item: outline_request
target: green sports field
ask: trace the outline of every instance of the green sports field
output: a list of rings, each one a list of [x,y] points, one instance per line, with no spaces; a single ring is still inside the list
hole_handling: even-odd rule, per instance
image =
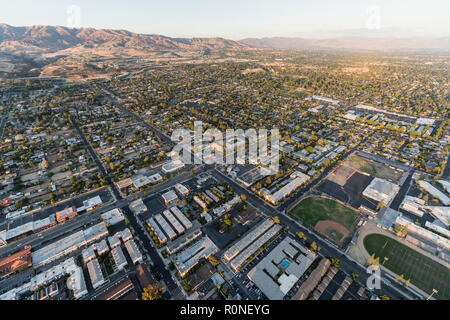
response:
[[[429,258],[391,238],[378,234],[370,234],[363,239],[364,246],[371,256],[374,252],[376,257],[380,257],[380,263],[384,262],[384,256],[389,259],[384,263],[384,267],[399,275],[404,274],[404,280],[411,279],[411,283],[422,289],[430,294],[433,288],[439,291],[436,295],[443,299],[450,300],[450,271],[443,265]]]
[[[350,232],[353,230],[357,216],[356,212],[333,200],[319,197],[311,197],[303,200],[293,209],[289,213],[290,216],[297,220],[302,220],[304,225],[313,228],[319,221],[328,220],[334,221],[342,225]]]

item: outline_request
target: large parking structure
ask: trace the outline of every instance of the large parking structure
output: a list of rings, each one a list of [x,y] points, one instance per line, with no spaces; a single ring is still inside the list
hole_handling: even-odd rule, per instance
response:
[[[428,293],[431,293],[433,289],[438,290],[438,294],[433,295],[446,300],[450,299],[450,271],[443,265],[433,260],[389,237],[379,234],[369,234],[363,240],[364,246],[370,255],[375,254],[375,257],[380,257],[380,262],[384,261],[384,257],[389,258],[384,263],[384,267],[399,275],[404,274],[404,280],[411,279],[411,283]]]

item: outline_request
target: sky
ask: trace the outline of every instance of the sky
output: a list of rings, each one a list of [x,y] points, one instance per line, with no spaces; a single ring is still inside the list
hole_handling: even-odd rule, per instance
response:
[[[124,29],[134,32],[148,34],[161,34],[173,37],[221,37],[236,40],[251,37],[270,37],[277,36],[286,37],[329,38],[343,36],[366,36],[371,37],[384,36],[413,38],[450,36],[450,0],[260,0],[122,0],[1,0],[0,22],[16,26],[45,25],[56,25],[74,27],[86,27],[116,29]]]

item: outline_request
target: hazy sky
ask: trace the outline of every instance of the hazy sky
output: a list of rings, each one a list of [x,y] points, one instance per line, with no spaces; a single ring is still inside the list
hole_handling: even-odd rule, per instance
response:
[[[56,25],[67,26],[79,20],[82,27],[125,29],[138,33],[159,34],[175,37],[189,37],[218,36],[237,40],[248,37],[294,36],[309,37],[330,37],[346,35],[367,36],[432,37],[448,36],[450,29],[450,0],[442,0],[295,0],[131,0],[123,1],[113,0],[1,0],[0,22],[16,26],[35,25]],[[68,8],[73,5],[79,6],[80,12],[79,19],[67,13]]]

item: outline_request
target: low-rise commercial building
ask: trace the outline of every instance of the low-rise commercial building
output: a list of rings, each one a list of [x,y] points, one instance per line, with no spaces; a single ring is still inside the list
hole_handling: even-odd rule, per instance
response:
[[[31,250],[30,246],[25,246],[24,249],[9,256],[0,260],[0,278],[5,277],[17,271],[32,265],[32,259]]]
[[[59,223],[77,216],[77,214],[76,207],[74,206],[70,207],[69,207],[61,211],[56,212],[56,218]]]
[[[123,214],[121,209],[117,208],[114,209],[109,211],[102,214],[101,216],[102,220],[106,223],[107,226],[111,226],[118,223],[122,221],[124,221],[125,218]]]

